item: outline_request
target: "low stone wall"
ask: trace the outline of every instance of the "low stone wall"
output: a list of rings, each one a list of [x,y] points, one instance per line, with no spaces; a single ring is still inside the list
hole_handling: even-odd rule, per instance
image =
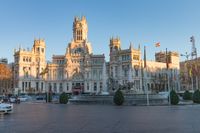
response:
[[[110,105],[114,105],[113,100],[113,96],[91,96],[87,95],[89,96],[75,96],[71,98],[73,99],[69,99],[69,103],[72,104],[99,104]],[[146,95],[138,95],[134,94],[136,95],[125,95],[125,100],[123,105],[146,105],[147,103]],[[168,103],[168,102],[167,98],[164,98],[158,95],[149,95],[149,101],[150,105],[167,105]]]

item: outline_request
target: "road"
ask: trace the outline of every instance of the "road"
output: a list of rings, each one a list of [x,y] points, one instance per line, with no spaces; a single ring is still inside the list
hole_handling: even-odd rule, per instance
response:
[[[200,105],[174,106],[123,106],[101,105],[65,105],[57,104],[35,103],[22,103],[18,105],[14,105],[14,111],[12,114],[4,115],[0,115],[0,133],[199,133],[200,131]]]

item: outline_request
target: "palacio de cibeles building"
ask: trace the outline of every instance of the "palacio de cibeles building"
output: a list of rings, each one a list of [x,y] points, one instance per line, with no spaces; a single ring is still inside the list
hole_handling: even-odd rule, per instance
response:
[[[159,52],[155,54],[155,61],[145,61],[142,56],[144,54],[140,46],[134,47],[130,44],[129,48],[125,49],[121,49],[120,38],[111,38],[108,45],[110,52],[110,61],[106,63],[104,54],[97,55],[92,53],[92,46],[88,39],[88,25],[85,17],[79,18],[75,16],[73,24],[73,38],[66,48],[66,52],[62,55],[53,55],[51,63],[46,61],[46,47],[48,47],[43,39],[35,39],[31,50],[27,50],[20,48],[14,52],[14,85],[18,90],[18,92],[27,94],[32,93],[43,93],[51,91],[54,93],[59,93],[63,92],[77,94],[85,93],[94,94],[101,94],[107,92],[112,94],[116,89],[121,88],[124,92],[138,94],[145,93],[147,89],[149,93],[157,93],[161,91],[168,91],[168,87],[178,90],[180,89],[179,76],[179,54],[176,52]]]

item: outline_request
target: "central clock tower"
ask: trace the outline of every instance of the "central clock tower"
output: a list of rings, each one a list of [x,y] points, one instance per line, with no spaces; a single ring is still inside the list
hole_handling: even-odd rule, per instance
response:
[[[84,16],[80,19],[77,17],[74,18],[73,27],[73,38],[75,42],[82,42],[87,40],[87,35],[88,29],[87,22],[85,16]]]
[[[82,55],[91,54],[92,52],[91,44],[88,41],[87,35],[88,33],[88,29],[87,22],[85,16],[84,16],[80,18],[79,17],[75,17],[74,19],[73,26],[73,38],[71,42],[69,44],[67,48],[66,55],[69,54],[67,55],[71,54],[70,55],[78,54]]]

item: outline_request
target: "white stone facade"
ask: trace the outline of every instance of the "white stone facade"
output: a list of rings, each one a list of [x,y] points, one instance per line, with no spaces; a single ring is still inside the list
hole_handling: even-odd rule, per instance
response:
[[[120,39],[118,38],[111,38],[110,41],[110,58],[109,67],[110,79],[112,79],[112,84],[114,84],[115,85],[109,87],[113,89],[109,91],[115,90],[121,86],[124,86],[126,91],[128,92],[139,93],[146,93],[147,89],[150,93],[156,93],[162,91],[168,91],[168,88],[178,90],[180,89],[179,76],[179,57],[178,53],[174,52],[168,52],[167,54],[168,60],[166,64],[166,52],[159,52],[155,54],[156,61],[146,61],[146,67],[143,66],[145,66],[145,62],[142,58],[141,50],[139,45],[138,48],[134,48],[131,43],[129,49],[121,49]],[[126,88],[127,84],[131,84],[129,89]],[[167,63],[168,65],[168,70],[167,67]],[[169,88],[168,86],[169,83]]]
[[[167,83],[165,79],[167,73],[173,75],[170,77],[176,76],[176,80],[174,80],[174,86],[178,87],[179,58],[178,54],[169,54],[170,59],[169,66],[170,69],[166,70],[166,63],[162,59],[162,52],[157,54],[155,59],[159,62],[147,61],[147,67],[143,69],[144,64],[140,47],[136,49],[131,46],[127,49],[121,50],[120,38],[111,38],[109,46],[110,50],[110,62],[105,63],[105,58],[104,54],[98,55],[93,54],[91,44],[89,43],[87,35],[88,31],[87,22],[85,17],[79,18],[75,17],[73,24],[73,39],[67,46],[65,54],[61,55],[53,55],[52,62],[46,62],[45,56],[46,48],[44,40],[39,39],[34,41],[33,49],[29,51],[21,48],[14,53],[15,63],[15,70],[14,74],[15,84],[15,88],[19,88],[20,93],[43,93],[51,91],[55,93],[59,93],[64,92],[77,94],[82,93],[93,93],[98,94],[106,90],[113,92],[121,85],[127,85],[127,83],[132,83],[130,91],[137,93],[145,93],[144,86],[147,86],[150,92],[167,90]],[[155,77],[162,77],[165,82],[161,82]],[[106,85],[109,89],[105,88]],[[157,90],[154,88],[160,88]]]
[[[93,55],[91,45],[88,41],[87,34],[88,31],[86,17],[79,18],[75,17],[73,25],[73,39],[68,45],[66,49],[66,53],[63,55],[53,55],[51,64],[45,61],[45,45],[44,40],[35,40],[33,48],[31,51],[27,51],[20,49],[14,53],[15,59],[16,80],[17,82],[16,86],[22,91],[19,92],[26,93],[34,92],[37,93],[42,93],[50,91],[57,93],[65,92],[70,93],[101,93],[103,86],[103,79],[102,75],[103,65],[105,61],[104,54],[100,55]]]
[[[20,50],[15,50],[14,57],[15,62],[14,63],[14,80],[15,80],[14,84],[15,88],[19,88],[19,92],[22,93],[34,93],[36,92],[41,93],[45,92],[45,78],[39,74],[46,68],[46,57],[45,59],[46,46],[44,40],[40,39],[38,40],[34,40],[34,44],[32,49],[31,50],[27,50],[20,48],[18,49]]]

